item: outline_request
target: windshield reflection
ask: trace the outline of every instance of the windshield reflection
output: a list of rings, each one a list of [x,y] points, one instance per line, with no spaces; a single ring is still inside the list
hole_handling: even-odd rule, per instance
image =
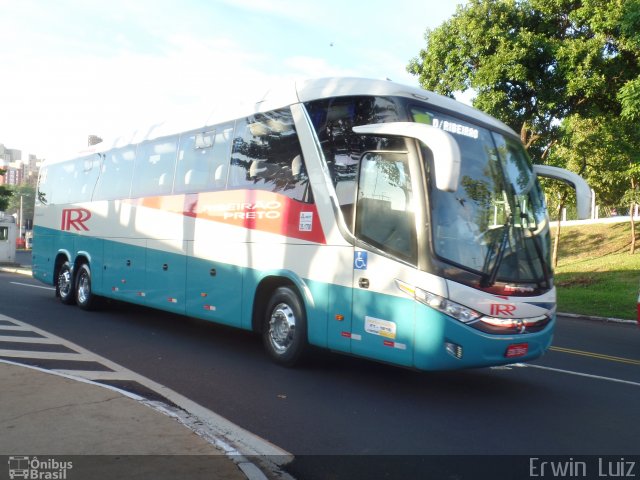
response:
[[[449,131],[457,141],[462,154],[461,181],[456,192],[446,192],[431,187],[429,191],[429,203],[431,211],[431,232],[435,255],[445,262],[481,275],[483,287],[489,287],[496,282],[537,283],[549,281],[549,233],[542,193],[522,146],[515,140],[443,114],[432,112],[425,108],[413,107],[412,112],[414,119]],[[431,160],[426,153],[428,172]]]

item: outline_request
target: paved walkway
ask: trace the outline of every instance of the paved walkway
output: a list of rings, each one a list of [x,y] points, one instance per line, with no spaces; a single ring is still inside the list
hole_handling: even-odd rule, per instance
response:
[[[72,467],[65,478],[96,478],[213,479],[245,480],[247,476],[231,458],[170,416],[141,403],[115,390],[22,366],[0,362],[0,455],[8,455],[8,467],[0,466],[0,471],[17,466],[24,468],[25,462],[18,459],[28,455],[31,466],[45,465],[39,467],[40,472],[53,471],[61,464],[71,461]],[[77,455],[91,455],[86,457],[67,457]]]

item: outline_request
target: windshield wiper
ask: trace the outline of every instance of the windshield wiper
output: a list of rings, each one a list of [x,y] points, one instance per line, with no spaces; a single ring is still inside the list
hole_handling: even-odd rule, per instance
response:
[[[480,287],[487,288],[492,286],[495,284],[497,275],[504,256],[509,236],[513,223],[513,214],[509,213],[507,220],[503,226],[503,232],[493,266],[491,268],[490,272],[484,275],[480,283]],[[493,245],[489,252],[494,251]],[[486,263],[490,260],[489,256]]]

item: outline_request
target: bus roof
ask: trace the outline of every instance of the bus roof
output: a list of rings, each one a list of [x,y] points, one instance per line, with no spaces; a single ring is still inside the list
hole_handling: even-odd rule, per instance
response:
[[[513,135],[518,135],[512,129],[502,122],[479,110],[448,97],[429,91],[386,80],[381,80],[351,77],[328,77],[316,79],[299,80],[291,84],[287,84],[267,92],[262,100],[257,101],[252,111],[247,110],[236,117],[226,117],[227,120],[259,112],[263,112],[300,102],[302,103],[325,98],[362,95],[391,96],[397,96],[415,99],[428,102],[437,107],[456,112],[468,117],[479,121],[498,130],[506,131]]]
[[[268,91],[261,99],[254,103],[247,102],[229,109],[220,110],[211,115],[204,124],[191,126],[194,128],[177,128],[169,122],[159,123],[149,128],[140,130],[128,136],[124,135],[86,148],[69,157],[46,162],[48,164],[92,154],[173,134],[205,127],[233,120],[256,113],[265,112],[295,104],[326,98],[363,95],[396,96],[411,98],[430,103],[436,107],[456,112],[485,124],[495,129],[517,135],[512,129],[502,122],[479,110],[450,98],[426,90],[389,81],[352,77],[329,77],[325,78],[302,80],[288,82]]]
[[[408,86],[390,81],[344,77],[334,77],[309,80],[299,82],[296,84],[299,102],[305,102],[317,99],[332,97],[359,95],[399,96],[409,98],[414,98],[421,101],[426,101],[437,107],[456,112],[466,116],[480,121],[496,129],[505,130],[512,134],[517,135],[512,129],[502,122],[479,110],[448,97],[416,87]]]

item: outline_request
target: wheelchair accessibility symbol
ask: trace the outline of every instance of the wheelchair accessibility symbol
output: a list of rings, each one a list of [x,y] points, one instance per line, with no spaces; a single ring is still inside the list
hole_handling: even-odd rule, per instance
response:
[[[367,268],[367,264],[368,256],[367,252],[363,251],[355,251],[354,254],[354,269],[361,270],[366,270]]]

